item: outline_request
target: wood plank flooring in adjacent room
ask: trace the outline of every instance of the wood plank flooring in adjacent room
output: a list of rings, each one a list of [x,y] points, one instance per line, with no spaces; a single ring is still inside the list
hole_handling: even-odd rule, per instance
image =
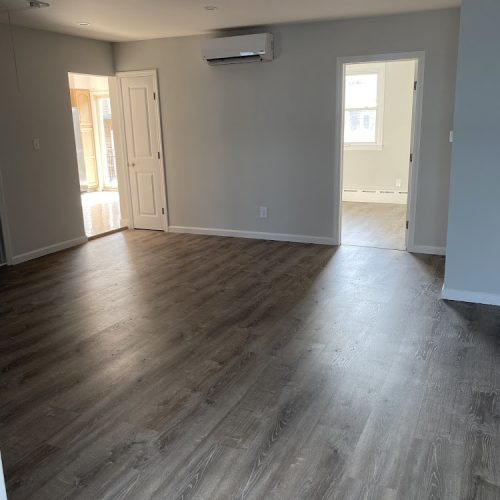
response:
[[[497,308],[440,301],[444,258],[353,246],[331,247],[188,235],[137,231],[114,234],[77,248],[0,271],[0,372],[0,442],[9,499],[267,499],[500,499],[500,312]]]
[[[406,250],[406,218],[407,206],[403,204],[373,203],[356,202],[342,202],[342,244],[383,248],[387,249]]]

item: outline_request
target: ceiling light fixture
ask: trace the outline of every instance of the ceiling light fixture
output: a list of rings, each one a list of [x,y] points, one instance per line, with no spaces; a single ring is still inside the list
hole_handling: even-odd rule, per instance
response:
[[[83,27],[90,26],[90,23],[88,22],[79,22],[78,25]]]
[[[218,9],[218,7],[213,5],[208,5],[204,7],[205,10],[210,11],[214,11]]]

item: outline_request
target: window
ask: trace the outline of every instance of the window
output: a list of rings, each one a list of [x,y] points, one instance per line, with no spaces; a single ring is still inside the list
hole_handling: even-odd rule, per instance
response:
[[[349,149],[382,149],[383,113],[384,83],[384,63],[375,64],[351,65],[346,67],[345,88],[344,146]]]
[[[118,189],[117,171],[116,156],[114,140],[113,125],[111,113],[111,105],[109,95],[96,96],[98,121],[99,125],[99,141],[101,148],[101,154],[103,169],[103,177],[102,181],[105,189]]]

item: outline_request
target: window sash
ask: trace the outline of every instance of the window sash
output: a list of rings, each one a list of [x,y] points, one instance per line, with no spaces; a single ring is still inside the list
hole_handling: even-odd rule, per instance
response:
[[[350,68],[350,71],[346,73],[346,76],[367,75],[376,75],[376,106],[354,107],[347,106],[347,86],[345,91],[344,118],[344,147],[347,149],[366,149],[382,149],[383,135],[383,118],[385,86],[385,66],[373,67],[368,69],[366,66],[363,68]],[[357,112],[370,112],[375,114],[375,136],[373,141],[353,141],[351,136],[350,141],[346,141],[346,128],[348,124],[347,119],[349,113],[354,113]]]

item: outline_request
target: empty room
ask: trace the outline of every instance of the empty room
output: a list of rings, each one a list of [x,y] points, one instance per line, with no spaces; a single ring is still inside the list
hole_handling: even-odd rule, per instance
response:
[[[499,2],[495,0],[264,1],[0,0],[0,500],[117,499],[399,499],[500,499],[500,171],[498,167]]]

